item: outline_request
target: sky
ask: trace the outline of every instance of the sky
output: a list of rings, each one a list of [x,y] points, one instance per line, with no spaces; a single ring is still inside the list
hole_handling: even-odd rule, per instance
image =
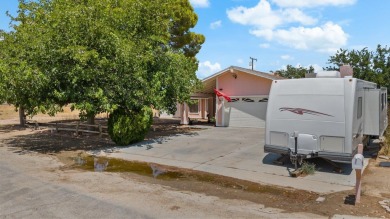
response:
[[[201,79],[233,65],[250,69],[250,57],[257,59],[254,63],[254,69],[263,72],[269,72],[284,69],[287,65],[307,67],[311,65],[318,71],[327,66],[329,57],[335,54],[340,48],[350,50],[355,49],[360,50],[366,47],[370,50],[375,50],[378,43],[383,46],[390,45],[390,26],[388,22],[390,18],[390,1],[386,0],[190,0],[198,17],[198,23],[191,31],[203,34],[207,39],[197,57],[199,64],[197,76]],[[9,19],[5,14],[6,10],[16,16],[18,0],[0,0],[0,29],[8,30]]]

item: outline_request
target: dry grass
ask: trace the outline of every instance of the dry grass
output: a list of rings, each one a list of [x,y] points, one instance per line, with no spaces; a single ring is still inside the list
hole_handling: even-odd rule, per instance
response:
[[[62,109],[63,111],[56,114],[55,117],[49,116],[50,115],[40,113],[32,117],[27,117],[27,120],[38,120],[41,122],[46,122],[54,120],[79,120],[79,111],[77,110],[71,110],[70,106],[66,106]],[[17,109],[12,105],[4,104],[0,104],[0,120],[18,119],[19,115]],[[101,113],[96,116],[96,118],[106,118],[109,116],[105,113]]]
[[[378,154],[381,155],[390,156],[390,130],[389,126],[386,131],[384,136],[384,140],[381,144],[381,148]]]
[[[384,136],[384,140],[381,144],[381,149],[378,154],[381,155],[390,156],[390,126],[388,126],[385,132]],[[388,118],[390,118],[390,107],[388,110]]]
[[[16,118],[18,117],[18,113],[15,108],[14,106],[5,104],[1,104],[3,105],[0,105],[0,120],[10,119],[11,118]]]

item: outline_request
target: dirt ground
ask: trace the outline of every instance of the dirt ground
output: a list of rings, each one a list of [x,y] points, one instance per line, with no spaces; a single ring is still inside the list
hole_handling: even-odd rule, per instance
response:
[[[167,172],[155,178],[152,173],[151,164],[139,163],[117,160],[110,160],[111,164],[116,162],[118,166],[137,166],[136,170],[127,171],[126,168],[107,169],[108,172],[119,172],[124,179],[131,178],[147,183],[162,185],[176,190],[193,192],[218,197],[222,199],[243,200],[261,204],[267,207],[282,209],[286,212],[305,212],[329,217],[336,214],[343,215],[365,216],[374,217],[390,218],[390,214],[377,202],[390,199],[390,168],[378,166],[382,162],[387,162],[388,160],[377,158],[372,158],[363,176],[361,203],[354,205],[354,190],[328,194],[319,194],[287,188],[268,186],[237,179],[196,171],[156,165],[160,169]],[[29,154],[37,152],[35,156],[48,156],[56,159],[63,164],[57,171],[63,171],[65,175],[68,170],[83,172],[91,170],[76,165],[75,160],[80,157],[85,160],[91,159],[85,152],[89,150],[96,150],[112,148],[116,145],[107,138],[100,139],[97,135],[89,135],[75,136],[71,133],[67,132],[53,133],[48,130],[42,129],[35,130],[33,126],[26,128],[22,128],[17,125],[18,115],[11,106],[0,105],[0,143],[14,150],[20,154]],[[164,136],[189,133],[197,130],[189,126],[179,126],[175,120],[156,120],[147,137],[149,139]],[[77,117],[77,113],[66,110],[54,118],[43,115],[38,115],[32,119],[39,121],[73,120]],[[315,200],[320,197],[326,198],[321,202]]]

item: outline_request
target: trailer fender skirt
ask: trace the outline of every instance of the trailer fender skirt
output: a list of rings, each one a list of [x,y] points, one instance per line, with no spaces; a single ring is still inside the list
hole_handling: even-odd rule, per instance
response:
[[[268,153],[285,154],[289,154],[290,150],[288,147],[278,146],[265,144],[264,147],[264,152]]]
[[[314,152],[309,155],[312,157],[320,157],[334,162],[343,163],[351,163],[352,159],[356,152],[352,153],[353,154],[346,153],[332,152],[321,151],[317,152]],[[287,147],[264,144],[264,152],[266,153],[285,154],[290,154],[290,149]]]
[[[329,152],[322,151],[318,152],[318,157],[321,157],[330,160],[334,162],[343,163],[351,163],[354,155],[356,153],[351,154],[347,153],[341,153]]]

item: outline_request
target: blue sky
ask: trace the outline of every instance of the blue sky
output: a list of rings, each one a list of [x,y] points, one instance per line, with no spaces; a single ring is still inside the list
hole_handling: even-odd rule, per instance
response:
[[[341,48],[346,49],[360,49],[367,47],[374,51],[377,44],[390,45],[390,30],[388,22],[390,18],[390,1],[383,0],[267,0],[190,0],[199,19],[194,31],[205,35],[206,41],[197,57],[199,61],[198,77],[203,78],[218,71],[233,65],[249,68],[249,56],[258,59],[254,66],[256,70],[267,72],[283,69],[287,65],[308,67],[312,65],[317,69],[328,66],[327,62],[328,58]],[[8,30],[9,18],[4,15],[7,10],[16,15],[18,0],[0,0],[0,29]]]

